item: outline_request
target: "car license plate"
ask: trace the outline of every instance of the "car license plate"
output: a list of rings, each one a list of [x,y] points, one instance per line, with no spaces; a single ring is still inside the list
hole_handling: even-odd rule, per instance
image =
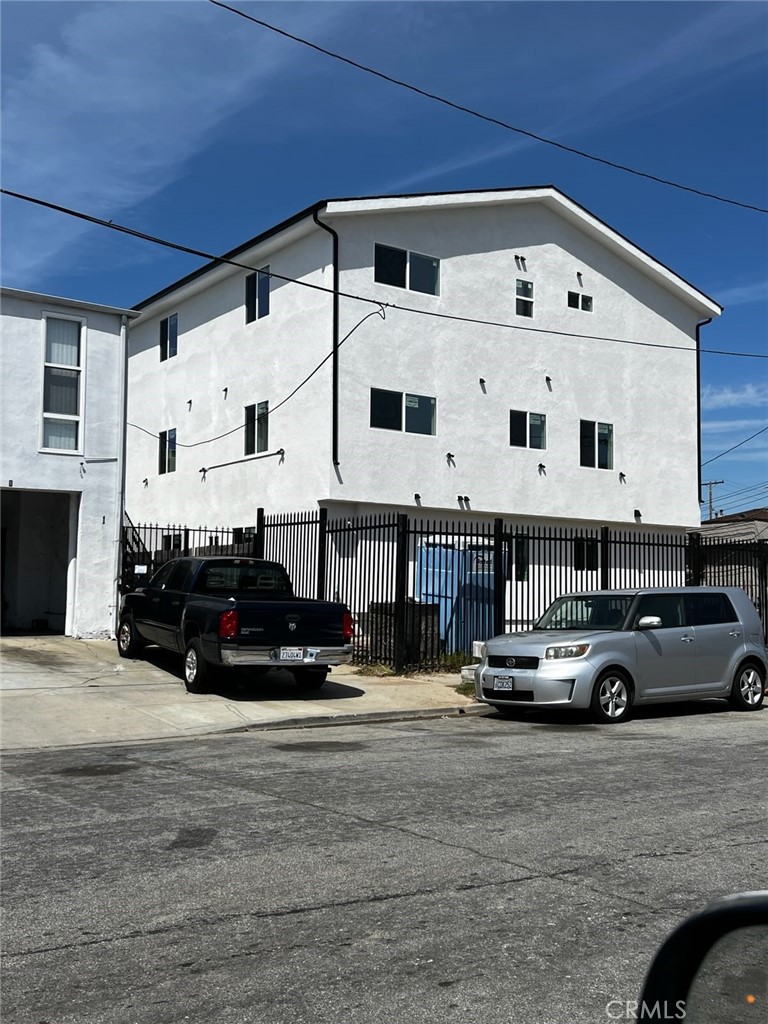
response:
[[[510,691],[514,690],[514,676],[496,676],[494,680],[494,690],[505,690]]]
[[[279,657],[281,661],[302,661],[304,657],[304,652],[303,648],[291,648],[281,647],[279,653]]]

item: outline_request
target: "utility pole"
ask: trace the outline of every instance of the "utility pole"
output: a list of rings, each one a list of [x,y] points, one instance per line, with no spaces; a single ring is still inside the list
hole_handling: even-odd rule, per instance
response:
[[[714,518],[713,496],[713,487],[723,483],[723,480],[716,480],[703,483],[705,484],[702,485],[708,487],[709,491],[709,518],[710,520]]]

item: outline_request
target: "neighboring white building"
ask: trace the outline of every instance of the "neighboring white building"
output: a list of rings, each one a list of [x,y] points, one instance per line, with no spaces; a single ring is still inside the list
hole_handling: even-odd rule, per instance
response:
[[[245,527],[254,525],[257,506],[273,514],[324,505],[332,516],[398,509],[443,518],[506,516],[537,523],[594,523],[677,531],[699,525],[698,326],[721,313],[720,306],[552,186],[492,191],[322,201],[225,255],[240,266],[212,262],[143,302],[130,332],[126,508],[133,521]]]
[[[128,320],[136,315],[134,311],[2,287],[0,315],[2,322],[2,620],[5,628],[48,629],[80,637],[108,636],[113,631],[121,522],[124,451],[125,368]]]

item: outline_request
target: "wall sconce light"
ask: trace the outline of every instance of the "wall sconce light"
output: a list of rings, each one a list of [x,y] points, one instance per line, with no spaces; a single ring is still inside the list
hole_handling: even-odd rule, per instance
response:
[[[464,500],[462,495],[457,495],[457,501],[461,503]]]
[[[417,503],[421,501],[421,495],[418,493],[414,493],[414,499]]]
[[[144,478],[143,480],[143,484],[145,488],[148,487],[148,478]]]
[[[548,374],[545,378],[546,386],[551,393],[552,389],[552,379]]]
[[[454,457],[453,453],[449,452],[447,453],[446,454],[446,459],[449,463],[454,461]]]
[[[538,463],[538,470],[540,474],[542,474],[546,472],[546,465],[542,463]]]
[[[224,398],[226,400],[228,393],[228,387],[225,387],[221,390],[223,390]]]
[[[470,500],[469,496],[464,495],[462,500],[467,504],[469,504]]]
[[[576,274],[579,285],[582,286],[583,284],[583,277],[582,272],[578,271]]]
[[[192,406],[192,399],[191,399],[187,401],[188,407],[188,409],[191,410]]]
[[[626,475],[624,472],[620,472],[619,475],[619,480],[622,484],[626,482]]]
[[[641,511],[638,509],[634,509],[634,517],[636,521],[640,521],[641,519]]]
[[[486,382],[485,378],[480,377],[479,380],[480,385],[483,386],[487,383]]]

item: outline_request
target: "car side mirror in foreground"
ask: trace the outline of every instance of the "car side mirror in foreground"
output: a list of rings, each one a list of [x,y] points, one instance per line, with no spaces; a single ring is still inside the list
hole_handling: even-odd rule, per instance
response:
[[[660,948],[649,970],[635,1016],[635,1020],[661,1022],[682,1021],[688,1024],[742,1024],[768,1021],[768,890],[734,895],[716,900],[704,910],[689,917],[668,937]]]
[[[648,615],[640,618],[637,625],[637,628],[642,629],[653,629],[662,627],[662,621],[660,617]]]

